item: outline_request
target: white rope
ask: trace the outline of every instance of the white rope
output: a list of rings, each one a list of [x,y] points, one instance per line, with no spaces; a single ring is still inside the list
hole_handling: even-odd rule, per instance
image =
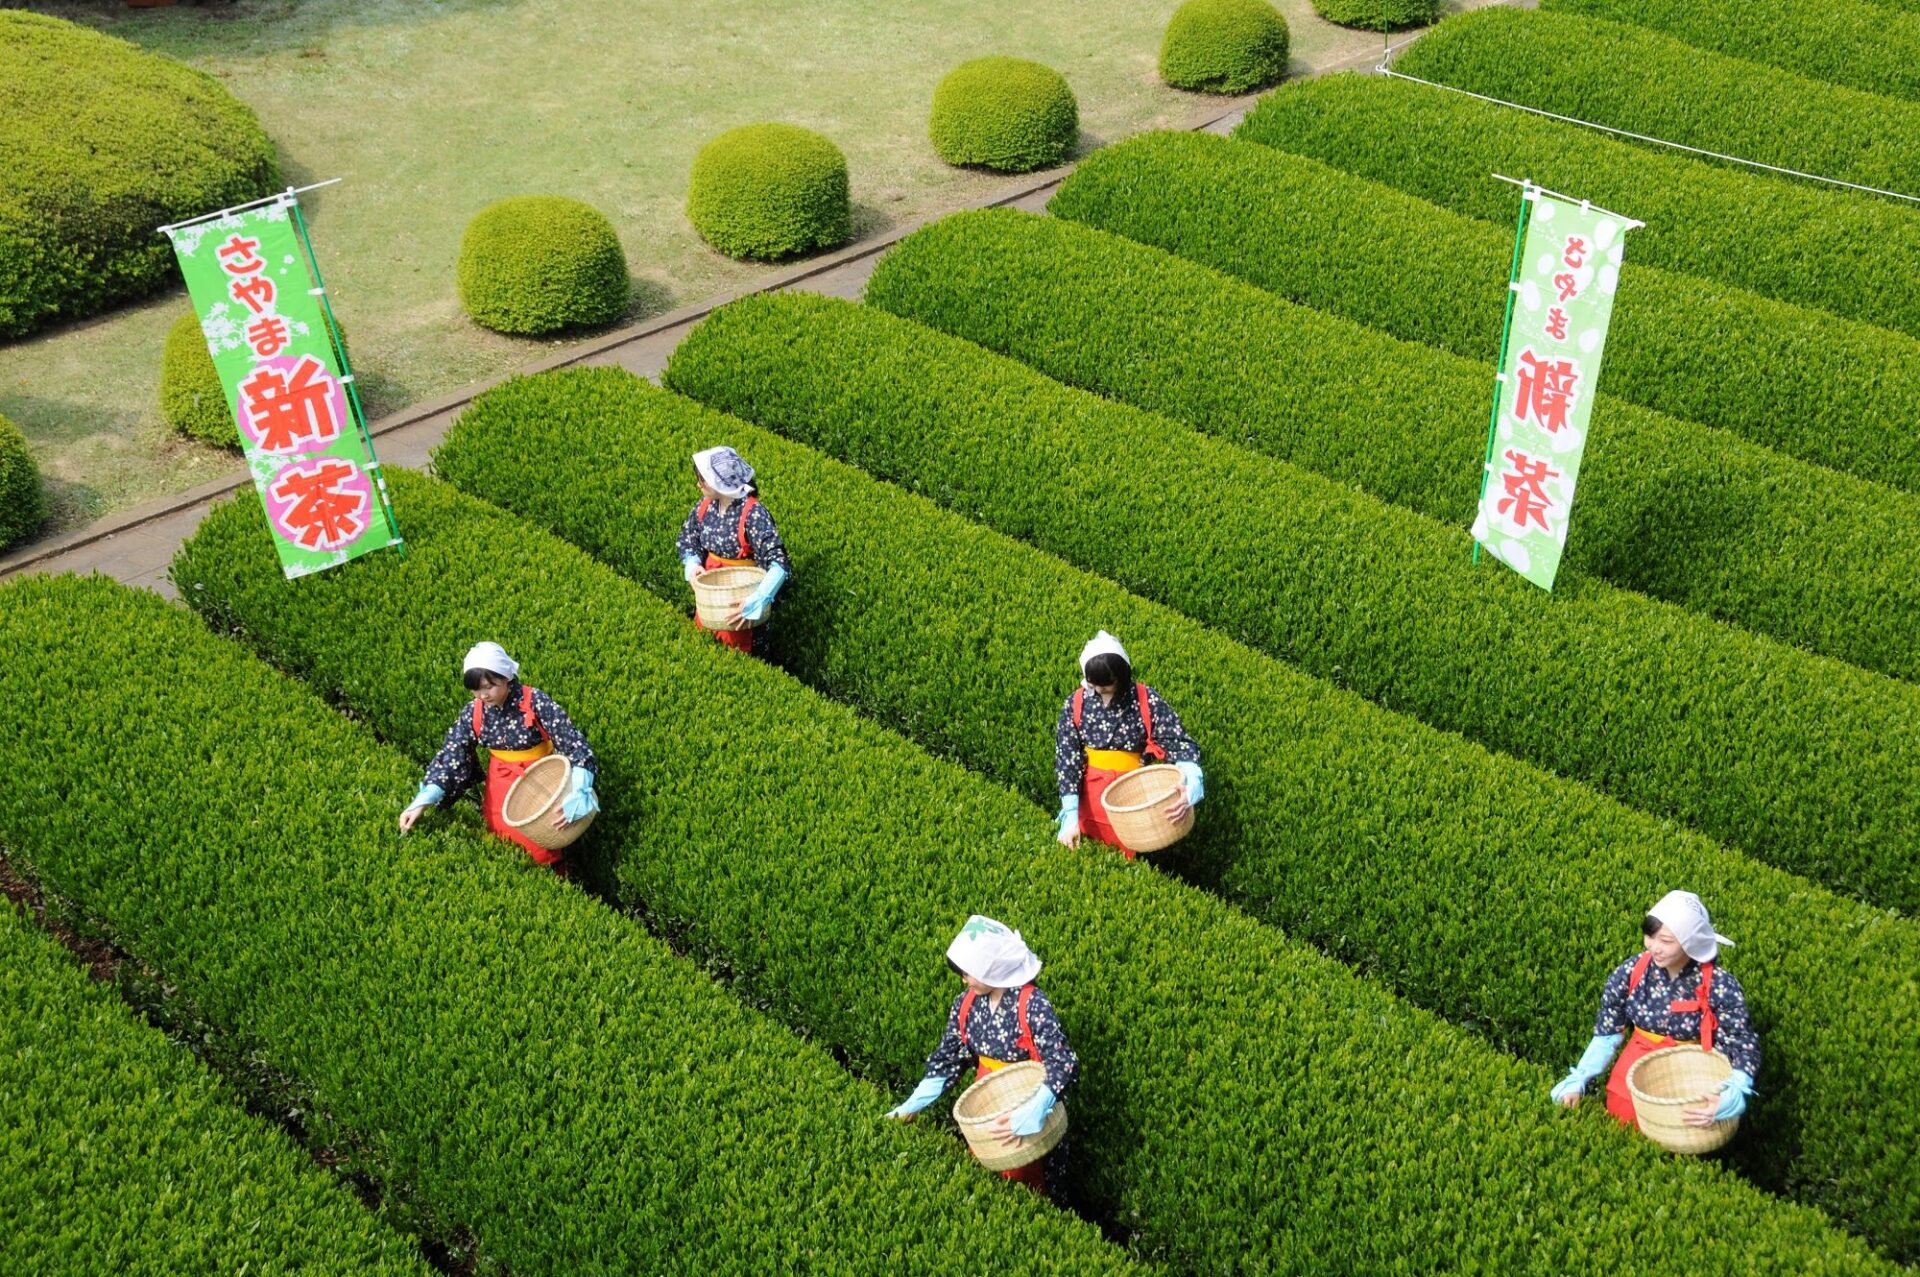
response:
[[[1616,135],[1789,176],[1833,185],[1861,192],[1920,204],[1920,196],[1870,186],[1721,153],[1572,117],[1470,91],[1451,85],[1431,81],[1392,70],[1384,59],[1375,69],[1378,74],[1425,85],[1555,120]]]

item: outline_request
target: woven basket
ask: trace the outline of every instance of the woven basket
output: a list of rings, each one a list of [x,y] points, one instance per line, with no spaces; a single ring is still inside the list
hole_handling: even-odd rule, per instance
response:
[[[978,1079],[957,1098],[951,1112],[975,1157],[988,1169],[998,1171],[1015,1169],[1039,1160],[1054,1148],[1065,1134],[1067,1119],[1065,1102],[1056,1102],[1038,1134],[1006,1143],[989,1129],[993,1121],[1027,1101],[1045,1080],[1044,1065],[1030,1060],[1007,1065]]]
[[[502,809],[503,821],[520,834],[547,850],[562,850],[578,839],[592,822],[597,811],[558,829],[553,827],[552,820],[567,789],[572,766],[566,757],[556,753],[534,760],[509,788]]]
[[[1191,809],[1178,821],[1169,820],[1163,811],[1167,803],[1182,792],[1186,781],[1177,767],[1161,764],[1130,770],[1109,784],[1100,798],[1108,819],[1124,848],[1137,853],[1153,852],[1168,847],[1184,838],[1192,829],[1193,817]]]
[[[1722,1053],[1705,1051],[1696,1044],[1684,1044],[1653,1051],[1636,1061],[1629,1071],[1627,1081],[1641,1132],[1658,1145],[1676,1153],[1697,1154],[1714,1151],[1728,1143],[1740,1123],[1738,1117],[1703,1127],[1688,1126],[1682,1118],[1686,1109],[1697,1106],[1704,1096],[1714,1095],[1733,1070],[1730,1061]]]
[[[702,571],[693,578],[696,612],[702,626],[709,630],[737,630],[754,628],[755,622],[729,623],[727,618],[753,591],[765,576],[765,570],[758,567],[724,566]]]

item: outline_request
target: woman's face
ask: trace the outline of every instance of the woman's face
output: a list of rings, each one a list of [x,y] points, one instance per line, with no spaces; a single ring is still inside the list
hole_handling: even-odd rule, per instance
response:
[[[480,685],[475,692],[475,697],[483,704],[490,707],[498,707],[504,704],[508,694],[509,680],[492,673],[482,674]]]
[[[702,497],[708,500],[716,500],[720,499],[721,494],[704,480],[696,470],[695,474],[697,487]]]
[[[1655,963],[1669,970],[1685,964],[1687,957],[1672,929],[1663,925],[1656,933],[1644,937],[1644,947],[1652,956]]]
[[[1110,702],[1116,693],[1118,685],[1112,684],[1103,685],[1097,684],[1092,684],[1094,692],[1105,702]]]
[[[994,986],[989,985],[969,975],[963,975],[962,977],[969,991],[979,995],[989,995],[996,991]]]

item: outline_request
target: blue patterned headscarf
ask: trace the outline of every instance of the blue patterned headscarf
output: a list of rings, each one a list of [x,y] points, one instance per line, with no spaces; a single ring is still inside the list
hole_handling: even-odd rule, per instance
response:
[[[741,499],[751,492],[755,471],[732,447],[718,446],[694,454],[693,460],[696,470],[708,485],[723,496],[732,499]]]

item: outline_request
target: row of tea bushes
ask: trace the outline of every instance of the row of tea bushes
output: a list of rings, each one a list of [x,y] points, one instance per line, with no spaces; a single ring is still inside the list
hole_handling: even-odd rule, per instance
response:
[[[905,239],[881,261],[866,289],[868,303],[1020,359],[1052,377],[1185,422],[1464,529],[1473,521],[1485,458],[1492,368],[1303,307],[1194,263],[1089,227],[1008,209],[952,216]],[[1670,418],[1600,395],[1563,565],[1896,678],[1920,676],[1920,497],[1809,465],[1696,423]]]
[[[1649,27],[1692,45],[1736,58],[1769,64],[1807,77],[1857,89],[1909,99],[1920,99],[1920,13],[1899,13],[1871,0],[1823,0],[1817,5],[1780,0],[1547,0],[1542,8]]]
[[[1058,1273],[1119,1272],[1126,1260],[1090,1226],[997,1184],[936,1135],[880,1120],[886,1098],[846,1076],[829,1055],[748,1009],[657,940],[505,846],[456,827],[396,839],[394,820],[419,771],[312,695],[156,597],[97,578],[31,578],[0,591],[0,764],[35,781],[0,791],[0,835],[46,882],[188,997],[207,1020],[310,1089],[318,1129],[347,1135],[326,1143],[374,1150],[370,1170],[474,1234],[482,1261],[523,1273],[959,1271],[975,1264],[1026,1271],[1041,1254]],[[271,571],[272,549],[256,525],[249,550]],[[325,578],[278,593],[319,599]]]
[[[669,547],[687,509],[687,455],[723,440],[753,459],[800,571],[778,615],[778,648],[788,672],[927,746],[1052,807],[1055,792],[1049,715],[1073,684],[1073,653],[1096,623],[1127,640],[1144,678],[1170,696],[1204,747],[1210,787],[1196,836],[1153,862],[1220,891],[1231,901],[1388,980],[1400,994],[1544,1064],[1563,1065],[1579,1053],[1606,973],[1635,945],[1637,912],[1673,885],[1697,885],[1739,947],[1730,960],[1751,991],[1767,1055],[1762,1098],[1735,1153],[1754,1177],[1845,1213],[1880,1202],[1874,1225],[1920,1215],[1913,1163],[1884,1133],[1920,1127],[1920,1058],[1863,1044],[1920,1038],[1920,1009],[1904,991],[1920,964],[1920,932],[1530,768],[1365,704],[1177,614],[788,440],[612,369],[579,369],[515,380],[476,399],[434,457],[438,475],[572,542],[677,605],[688,593]],[[848,460],[950,498],[988,524],[1019,527],[1039,545],[1059,544],[1074,507],[1027,522],[1055,480],[1081,485],[1067,460],[1128,410],[1057,388],[1016,367],[1004,381],[967,373],[1002,361],[947,339],[887,342],[901,322],[837,323],[856,308],[792,297],[751,315],[720,314],[737,353],[758,318],[768,357],[737,360],[737,396],[777,430],[832,438]],[[1486,963],[1485,954],[1517,947],[1552,957],[1538,963]],[[529,452],[552,459],[536,473],[523,463]]]
[[[236,1094],[162,1034],[138,1022],[107,987],[92,984],[73,960],[8,901],[0,900],[0,1137],[0,1271],[49,1277],[60,1274],[220,1272],[318,1270],[425,1277],[429,1270],[401,1235],[381,1225],[335,1180],[277,1131],[245,1113]]]
[[[1514,111],[1439,88],[1375,76],[1341,74],[1293,84],[1266,96],[1237,129],[1234,136],[1314,158],[1447,207],[1508,226],[1514,223],[1520,192],[1490,174],[1520,175],[1645,221],[1628,242],[1632,261],[1729,283],[1755,292],[1920,336],[1920,293],[1903,270],[1862,269],[1861,263],[1920,260],[1920,217],[1898,202],[1787,179],[1728,169],[1618,141],[1591,130]]]
[[[1050,212],[1196,261],[1303,304],[1477,361],[1498,358],[1512,246],[1511,229],[1475,220],[1299,156],[1199,133],[1153,133],[1101,149],[1080,165],[1049,203]],[[1901,334],[1664,270],[1634,265],[1631,238],[1606,352],[1602,385],[1615,398],[1726,429],[1767,447],[1866,479],[1920,491],[1920,435],[1866,424],[1920,419],[1920,342]]]
[[[1457,16],[1441,24],[1398,57],[1393,68],[1400,73],[1586,121],[1745,159],[1896,192],[1920,194],[1920,103],[1842,88],[1761,64],[1703,50],[1651,30],[1559,12],[1495,7]]]
[[[374,556],[287,590],[251,501],[216,510],[173,567],[184,597],[345,704],[418,758],[431,752],[460,701],[456,655],[482,633],[503,642],[581,722],[605,768],[604,812],[595,833],[626,896],[812,1035],[903,1085],[917,1075],[957,986],[940,957],[957,921],[976,910],[1019,925],[1047,960],[1046,983],[1084,1061],[1073,1098],[1078,1186],[1094,1210],[1130,1232],[1136,1252],[1195,1270],[1389,1272],[1413,1253],[1452,1268],[1566,1267],[1620,1236],[1735,1272],[1788,1264],[1878,1268],[1862,1244],[1831,1229],[1817,1212],[1771,1200],[1709,1163],[1677,1164],[1588,1111],[1570,1117],[1542,1101],[1551,1072],[1512,1060],[1227,906],[1139,865],[1056,846],[1049,823],[1023,798],[945,763],[693,629],[688,619],[577,550],[449,487],[402,473],[394,487],[408,514],[409,556]]]

